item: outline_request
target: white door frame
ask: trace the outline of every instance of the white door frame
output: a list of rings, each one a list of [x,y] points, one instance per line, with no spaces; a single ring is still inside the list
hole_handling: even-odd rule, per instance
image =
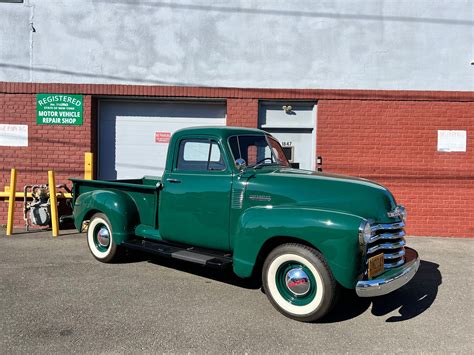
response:
[[[293,100],[259,100],[258,121],[258,128],[265,130],[266,127],[261,127],[260,120],[261,115],[263,110],[265,106],[280,105],[298,105],[305,104],[309,106],[313,104],[312,115],[312,140],[311,144],[313,153],[311,157],[311,169],[316,171],[317,147],[317,138],[316,134],[317,130],[317,101],[309,100]],[[280,129],[284,129],[286,128],[291,129],[291,127],[283,127],[285,126],[277,127],[273,127],[269,126],[268,129],[276,128]],[[304,128],[309,128],[307,127],[301,127]]]

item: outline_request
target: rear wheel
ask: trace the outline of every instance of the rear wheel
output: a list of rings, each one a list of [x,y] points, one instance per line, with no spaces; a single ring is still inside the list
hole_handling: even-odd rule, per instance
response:
[[[299,244],[284,244],[274,249],[268,256],[265,261],[262,274],[263,278],[263,284],[267,297],[275,308],[287,317],[301,321],[310,322],[318,320],[330,311],[336,299],[336,282],[322,254],[312,248]]]
[[[87,231],[87,240],[89,248],[92,254],[96,259],[105,263],[109,263],[115,261],[119,258],[120,251],[118,246],[115,243],[113,239],[112,228],[110,222],[105,214],[101,213],[97,213],[92,216]]]

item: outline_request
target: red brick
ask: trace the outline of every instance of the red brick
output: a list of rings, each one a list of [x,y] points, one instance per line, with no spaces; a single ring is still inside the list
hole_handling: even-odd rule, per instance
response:
[[[96,144],[96,118],[97,101],[91,94],[110,95],[124,94],[136,96],[145,95],[183,97],[204,97],[227,98],[227,124],[235,126],[258,127],[258,99],[305,99],[318,102],[317,133],[317,154],[324,156],[323,170],[368,178],[379,182],[390,188],[399,202],[406,205],[410,213],[408,233],[419,235],[474,236],[474,160],[473,156],[474,136],[474,92],[432,92],[353,90],[312,90],[216,88],[148,86],[5,83],[0,82],[0,123],[29,124],[30,147],[20,148],[0,147],[0,191],[9,182],[9,170],[13,165],[19,169],[18,190],[28,183],[46,183],[47,169],[55,168],[59,182],[65,182],[68,176],[83,176],[83,152],[94,151]],[[79,127],[36,126],[35,96],[37,92],[67,92],[84,94],[84,125]],[[468,132],[468,151],[464,153],[440,153],[436,151],[437,129],[462,129]],[[6,218],[6,203],[0,202],[0,225]],[[22,224],[20,202],[17,207],[17,222]]]
[[[318,104],[317,153],[323,156],[324,161],[323,170],[368,178],[384,184],[393,192],[399,203],[405,204],[411,216],[406,232],[417,235],[474,236],[474,221],[470,217],[474,212],[474,150],[474,102],[446,102],[396,101],[320,100]],[[437,133],[439,129],[458,129],[467,130],[467,153],[437,153]]]

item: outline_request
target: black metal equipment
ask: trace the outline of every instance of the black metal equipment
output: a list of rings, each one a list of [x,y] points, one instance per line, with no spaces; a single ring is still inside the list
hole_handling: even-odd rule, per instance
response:
[[[24,206],[24,212],[25,230],[28,231],[31,225],[40,226],[47,226],[51,227],[51,211],[50,192],[47,184],[40,185],[24,185],[24,198],[23,202]],[[72,204],[71,199],[63,199],[58,202],[59,219],[60,223],[67,221],[71,218]],[[64,184],[56,185],[56,188],[65,190],[66,192],[71,193],[71,190]],[[28,202],[28,191],[31,190],[32,201]]]

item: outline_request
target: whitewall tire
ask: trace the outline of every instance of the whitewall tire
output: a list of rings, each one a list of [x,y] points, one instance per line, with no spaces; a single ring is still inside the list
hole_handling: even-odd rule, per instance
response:
[[[93,256],[98,260],[106,263],[111,262],[116,260],[118,256],[118,248],[113,239],[113,233],[111,224],[106,215],[102,213],[95,213],[91,219],[87,231],[87,240],[88,246]]]
[[[323,256],[315,249],[299,244],[281,244],[269,254],[265,261],[262,272],[263,284],[266,295],[274,307],[283,314],[293,319],[308,322],[316,321],[329,312],[333,305],[336,297],[336,282]]]

